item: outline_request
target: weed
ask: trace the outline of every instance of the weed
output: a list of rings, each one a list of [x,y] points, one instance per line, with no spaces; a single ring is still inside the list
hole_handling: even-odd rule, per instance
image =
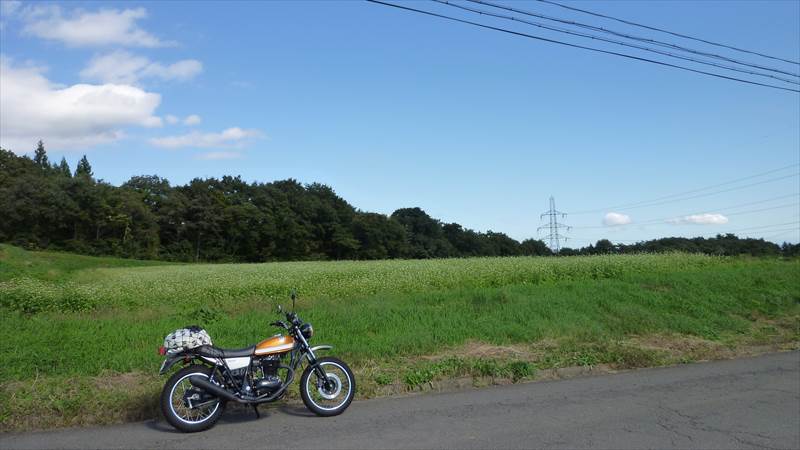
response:
[[[536,370],[535,366],[531,363],[526,361],[513,361],[507,364],[508,369],[511,373],[513,380],[517,381],[521,379],[528,378],[534,375]]]
[[[377,384],[382,386],[392,384],[394,380],[390,375],[382,373],[375,375],[374,379]]]
[[[437,373],[435,368],[422,368],[420,369],[413,369],[408,371],[404,376],[404,380],[405,384],[412,388],[428,383],[433,380]]]

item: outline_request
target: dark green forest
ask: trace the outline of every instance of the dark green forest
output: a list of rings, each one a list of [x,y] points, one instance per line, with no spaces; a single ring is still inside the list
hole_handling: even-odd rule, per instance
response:
[[[194,179],[186,185],[173,186],[167,179],[154,175],[135,176],[118,187],[96,178],[86,156],[81,157],[73,173],[65,159],[51,164],[41,141],[32,159],[0,148],[0,241],[30,249],[53,249],[92,255],[109,255],[132,258],[180,261],[251,262],[290,260],[425,258],[484,256],[552,255],[550,249],[540,240],[529,239],[519,242],[500,232],[475,232],[456,223],[443,223],[416,207],[398,209],[389,216],[358,210],[336,194],[331,187],[316,183],[304,185],[292,179],[263,183],[248,183],[237,177]],[[778,245],[759,239],[740,239],[732,234],[712,238],[667,238],[626,245],[615,245],[606,239],[580,249],[562,249],[561,255],[612,253],[681,251],[731,255],[798,255],[798,245]]]

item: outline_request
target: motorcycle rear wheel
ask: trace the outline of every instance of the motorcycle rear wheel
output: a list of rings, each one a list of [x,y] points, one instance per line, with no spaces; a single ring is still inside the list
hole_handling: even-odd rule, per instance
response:
[[[189,378],[195,376],[199,377],[210,378],[213,369],[202,365],[191,365],[182,369],[171,376],[163,388],[160,401],[162,413],[169,424],[183,432],[197,432],[205,430],[213,426],[217,421],[224,410],[225,402],[219,399],[215,402],[204,406],[196,407],[188,407],[184,399],[200,394],[202,391],[192,386]]]

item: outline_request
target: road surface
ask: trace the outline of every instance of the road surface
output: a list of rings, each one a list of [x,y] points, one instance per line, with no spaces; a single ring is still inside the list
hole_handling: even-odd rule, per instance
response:
[[[800,449],[800,352],[789,352],[744,359],[652,369],[558,381],[519,384],[456,392],[354,402],[345,414],[332,418],[313,417],[301,406],[289,405],[263,410],[261,420],[244,411],[225,415],[212,430],[195,434],[178,434],[161,420],[115,426],[0,435],[0,448],[310,448],[747,448],[773,448]]]

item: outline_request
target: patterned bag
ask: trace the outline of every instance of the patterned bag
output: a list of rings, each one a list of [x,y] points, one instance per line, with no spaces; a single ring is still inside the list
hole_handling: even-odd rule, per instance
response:
[[[168,354],[178,353],[185,350],[194,348],[205,345],[212,345],[211,339],[208,333],[203,329],[195,325],[179,329],[167,335],[164,341],[164,346]]]

